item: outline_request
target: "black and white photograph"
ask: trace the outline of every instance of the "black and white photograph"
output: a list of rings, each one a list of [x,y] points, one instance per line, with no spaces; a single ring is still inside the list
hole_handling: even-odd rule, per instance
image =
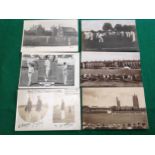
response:
[[[79,87],[79,53],[35,53],[37,54],[31,53],[32,54],[23,53],[22,58],[20,75],[19,84],[19,88],[54,88],[75,87]]]
[[[81,86],[84,87],[139,87],[143,86],[142,81],[141,73],[140,58],[140,53],[138,52],[82,52],[81,65],[81,73],[80,77],[81,81]]]
[[[147,114],[145,100],[143,87],[139,87],[133,88],[135,87],[125,88],[121,87],[119,88],[83,88],[83,104],[82,108],[83,118],[83,129],[88,130],[93,130],[100,129],[98,130],[107,129],[116,129],[120,130],[126,129],[124,130],[137,129],[147,129],[148,127]]]
[[[137,38],[136,25],[135,20],[82,20],[82,35],[82,51],[115,51],[113,52],[121,51],[134,52],[139,51],[138,41]]]
[[[16,131],[37,130],[79,130],[81,126],[80,121],[81,120],[80,115],[80,93],[79,89],[71,89],[67,90],[63,89],[33,89],[26,90],[23,89],[18,91],[17,107],[16,114],[16,125],[15,127]]]
[[[58,52],[64,51],[73,52],[77,52],[78,50],[78,20],[25,20],[24,23],[23,35],[22,52],[25,51],[31,52],[36,51],[47,52],[51,51]]]

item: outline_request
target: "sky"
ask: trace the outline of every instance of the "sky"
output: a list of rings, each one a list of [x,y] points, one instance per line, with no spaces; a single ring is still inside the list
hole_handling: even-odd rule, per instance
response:
[[[41,24],[44,28],[45,26],[46,30],[51,30],[49,29],[53,26],[60,26],[58,25],[66,27],[72,27],[76,29],[77,32],[77,20],[27,20],[25,21],[24,22],[24,30],[27,30],[34,25],[38,25]]]
[[[76,60],[74,57],[72,57],[64,58],[66,57],[62,58],[58,57],[56,58],[58,62],[58,64],[63,64],[65,61],[67,64],[68,65],[74,65]],[[32,55],[31,54],[31,58],[26,55],[23,55],[22,57],[22,61],[33,60],[31,61],[39,60],[39,57],[37,56],[45,56],[45,54],[43,55],[38,55],[34,54],[36,55]],[[53,57],[52,53],[48,54],[47,54],[51,60],[52,55]],[[57,56],[56,53],[55,55]],[[65,57],[65,54],[64,55]],[[33,59],[32,57],[33,56]]]
[[[111,23],[113,27],[117,24],[128,25],[135,25],[135,20],[83,20],[82,23],[82,31],[89,31],[93,30],[95,31],[102,30],[102,25],[103,27],[104,23]]]
[[[139,60],[140,58],[140,53],[138,52],[82,52],[82,62],[85,61],[98,61],[113,60]]]
[[[26,105],[29,98],[30,97],[32,102],[34,105],[37,104],[38,99],[38,95],[42,101],[43,104],[61,104],[61,101],[64,100],[65,104],[69,105],[74,104],[76,104],[78,101],[77,97],[78,99],[79,95],[78,97],[78,91],[77,93],[73,92],[74,93],[68,93],[64,91],[64,92],[60,90],[60,92],[58,89],[48,90],[39,90],[39,88],[36,92],[36,90],[34,91],[20,90],[18,93],[18,105]]]
[[[135,87],[125,88],[121,87],[123,88],[84,88],[83,91],[83,105],[92,106],[94,106],[107,107],[116,105],[116,97],[118,97],[120,101],[122,107],[123,106],[133,106],[132,96],[135,94],[139,96],[138,97],[140,107],[145,107],[145,105],[144,92],[143,87]]]
[[[67,64],[68,65],[74,65],[75,63],[75,59],[71,58],[58,58],[58,62],[59,64],[63,64],[65,61]]]

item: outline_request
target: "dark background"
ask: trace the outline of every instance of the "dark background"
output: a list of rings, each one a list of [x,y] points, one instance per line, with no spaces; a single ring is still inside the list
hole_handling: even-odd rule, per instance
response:
[[[74,134],[80,135],[85,134],[109,134],[113,135],[120,134],[118,135],[131,134],[135,135],[144,134],[155,134],[155,75],[155,20],[136,20],[138,37],[141,55],[142,74],[145,92],[145,96],[147,108],[149,125],[149,130],[128,130],[130,131],[123,130],[119,131],[115,130],[79,131],[40,131],[14,132],[16,108],[17,94],[19,76],[21,55],[20,51],[22,38],[23,20],[0,20],[0,134],[10,135],[17,134],[32,134],[32,135],[36,134],[40,135],[45,134],[54,134],[58,135],[59,134],[63,135]]]

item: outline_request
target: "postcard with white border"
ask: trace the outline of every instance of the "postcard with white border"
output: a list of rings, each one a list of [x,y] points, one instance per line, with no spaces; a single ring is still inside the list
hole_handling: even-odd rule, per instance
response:
[[[23,90],[18,90],[17,110],[16,111],[16,120],[15,131],[19,131],[50,130],[80,130],[81,126],[80,105],[80,93],[79,89],[66,89],[68,90],[62,89],[32,89],[27,90],[21,89]]]
[[[19,88],[79,88],[79,53],[22,53],[21,67],[19,83]]]
[[[22,43],[22,47],[21,51],[24,52],[24,51],[33,52],[37,51],[40,52],[53,52],[51,51],[58,52],[66,51],[71,52],[77,52],[78,50],[78,20],[26,20],[24,21],[23,36]]]

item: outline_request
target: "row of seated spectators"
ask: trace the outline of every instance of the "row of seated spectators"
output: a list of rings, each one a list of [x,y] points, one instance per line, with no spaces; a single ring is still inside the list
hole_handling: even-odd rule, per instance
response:
[[[144,122],[129,123],[122,123],[124,124],[115,123],[106,125],[103,123],[99,123],[95,124],[91,123],[87,123],[83,122],[83,129],[93,130],[94,128],[94,130],[99,129],[145,129],[147,128],[147,124]]]

